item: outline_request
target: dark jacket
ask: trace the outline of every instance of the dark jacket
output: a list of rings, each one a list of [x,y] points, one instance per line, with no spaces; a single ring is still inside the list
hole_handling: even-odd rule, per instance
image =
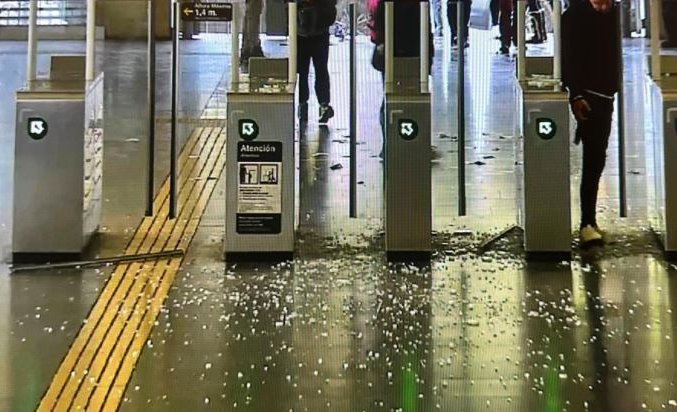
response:
[[[572,100],[578,97],[586,90],[612,96],[618,92],[620,87],[619,68],[621,64],[619,56],[619,37],[617,8],[614,3],[613,9],[605,14],[595,11],[587,0],[572,2],[570,6],[564,13],[562,19],[562,68],[563,82],[568,91]]]
[[[298,2],[298,35],[301,37],[312,37],[327,34],[330,26],[335,22],[337,14],[336,5],[336,0],[302,0]]]
[[[394,10],[394,53],[395,57],[416,57],[420,55],[420,0],[394,0],[395,5]],[[370,0],[369,3],[371,39],[374,44],[378,46],[385,43],[385,0]],[[384,70],[383,64],[384,56],[377,54],[376,50],[372,63],[375,68],[380,71]],[[429,33],[429,63],[432,67],[434,52],[434,47],[432,33]],[[381,47],[379,50],[383,52],[385,48]]]

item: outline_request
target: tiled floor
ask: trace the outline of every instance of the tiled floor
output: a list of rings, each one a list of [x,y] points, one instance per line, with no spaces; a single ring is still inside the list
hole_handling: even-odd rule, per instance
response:
[[[347,43],[337,43],[331,48],[332,98],[338,115],[326,131],[312,123],[316,108],[311,106],[311,124],[299,140],[299,227],[297,259],[280,265],[254,264],[226,265],[222,258],[224,187],[221,179],[124,397],[122,410],[335,410],[339,411],[404,410],[643,410],[677,409],[674,296],[677,288],[672,267],[661,258],[646,223],[647,181],[650,175],[650,111],[644,85],[646,49],[638,39],[626,43],[626,123],[629,219],[618,219],[616,145],[611,147],[599,205],[611,242],[604,251],[576,255],[572,262],[525,264],[518,232],[508,236],[483,255],[475,252],[479,242],[516,222],[521,191],[519,138],[513,135],[515,116],[513,85],[514,60],[493,54],[498,45],[490,33],[473,32],[467,67],[468,142],[466,147],[469,217],[457,218],[455,92],[455,62],[450,49],[439,42],[433,76],[433,143],[437,155],[433,167],[435,253],[429,266],[387,265],[383,254],[380,143],[378,111],[382,97],[378,74],[369,67],[370,46],[364,38],[359,45],[358,134],[358,219],[348,219],[348,115]],[[0,347],[0,405],[3,410],[33,410],[110,272],[90,270],[8,276],[4,266],[0,270],[0,330],[6,338]],[[145,65],[143,44],[106,43],[101,57],[107,83],[104,231],[96,254],[119,254],[143,213],[145,158]],[[182,95],[185,119],[196,119],[205,105],[220,107],[225,84],[218,85],[228,66],[227,39],[209,37],[185,43]],[[12,91],[20,86],[24,57],[18,44],[0,43],[0,54],[13,72],[0,85],[0,124],[0,181],[0,191],[11,195]],[[166,137],[168,47],[161,44],[158,62],[160,135],[158,183],[166,172]],[[7,254],[10,242],[11,202],[0,203],[0,240]],[[572,158],[572,206],[577,202],[579,151],[574,148]],[[79,44],[54,43],[44,50],[82,50]],[[454,232],[462,226],[472,229],[470,237]],[[270,43],[265,48],[278,52],[281,45]]]

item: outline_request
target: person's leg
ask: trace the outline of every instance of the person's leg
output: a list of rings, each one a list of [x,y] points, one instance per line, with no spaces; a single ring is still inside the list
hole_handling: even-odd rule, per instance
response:
[[[309,98],[309,73],[311,57],[311,53],[309,49],[308,38],[298,36],[297,61],[297,68],[299,76],[299,117],[303,120],[307,119],[307,113],[308,111],[307,106]]]
[[[246,54],[250,55],[257,54],[257,52],[261,51],[260,34],[260,21],[263,4],[263,0],[246,0],[244,20],[243,31],[243,39],[242,44],[243,56]]]
[[[500,26],[501,48],[501,52],[507,54],[509,49],[512,38],[512,22],[513,0],[499,0],[500,10],[500,16],[499,20]]]
[[[440,35],[443,31],[442,14],[441,0],[432,0],[431,11],[433,15],[433,23],[434,25],[433,30],[435,35]]]
[[[492,26],[495,26],[499,24],[499,17],[500,11],[499,4],[499,0],[490,0],[490,9],[492,20]]]
[[[453,0],[447,2],[447,15],[448,21],[450,28],[451,34],[452,44],[456,44],[457,38],[457,18],[458,20],[457,11],[457,2]]]
[[[322,35],[312,38],[313,45],[312,49],[313,53],[312,57],[315,74],[315,90],[318,101],[321,105],[328,105],[330,102],[330,77],[328,69],[330,42],[329,34]]]
[[[313,42],[313,64],[315,72],[315,90],[318,101],[320,105],[319,112],[319,123],[325,123],[334,116],[334,111],[330,104],[330,78],[328,68],[330,42],[329,33],[311,38]]]
[[[606,155],[611,127],[611,120],[613,112],[613,102],[598,98],[588,98],[592,110],[587,121],[579,122],[579,131],[583,145],[583,155],[582,174],[580,190],[581,210],[581,228],[589,225],[597,227],[596,210],[599,184],[605,165]]]

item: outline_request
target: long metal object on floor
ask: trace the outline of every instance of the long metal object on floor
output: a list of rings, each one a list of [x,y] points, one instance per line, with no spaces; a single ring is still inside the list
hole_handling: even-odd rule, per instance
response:
[[[177,131],[178,90],[177,90],[179,83],[178,79],[179,73],[179,43],[180,21],[180,3],[176,0],[173,6],[174,13],[172,37],[172,63],[171,86],[171,116],[170,139],[170,174],[169,178],[170,186],[169,218],[174,219],[177,214],[177,185],[176,181],[177,171],[176,159],[178,142]]]
[[[465,150],[466,134],[465,111],[465,43],[467,40],[467,34],[464,17],[466,5],[463,0],[456,0],[458,36],[457,42],[458,60],[457,83],[457,112],[458,144],[457,159],[458,165],[458,216],[464,216],[467,214],[466,193],[466,169]]]
[[[619,194],[619,213],[622,218],[627,217],[627,201],[626,178],[625,143],[625,104],[624,81],[623,48],[624,21],[623,16],[623,1],[619,0],[617,8],[617,34],[619,43],[617,51],[620,64],[618,69],[619,71],[619,90],[617,100],[617,122],[618,128],[617,132],[618,140]]]
[[[153,253],[145,253],[133,255],[127,255],[103,258],[88,260],[39,265],[23,266],[15,266],[11,268],[12,273],[16,273],[36,271],[41,271],[67,269],[73,269],[97,267],[126,262],[139,261],[144,261],[163,258],[181,257],[186,253],[182,250],[174,250],[165,252]]]
[[[349,4],[350,34],[350,55],[349,59],[350,93],[350,110],[349,125],[350,147],[350,174],[349,209],[349,215],[352,219],[357,217],[357,136],[357,119],[356,66],[356,22],[355,3]]]
[[[148,9],[148,43],[147,56],[148,68],[147,79],[148,83],[147,87],[148,119],[148,152],[146,204],[145,216],[152,216],[153,212],[153,202],[155,194],[154,176],[155,164],[155,143],[156,121],[156,44],[155,23],[156,19],[155,4],[152,0],[149,0],[147,5]]]

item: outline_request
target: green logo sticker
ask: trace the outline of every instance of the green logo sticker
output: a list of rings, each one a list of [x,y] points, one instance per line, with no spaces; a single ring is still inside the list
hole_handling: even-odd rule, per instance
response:
[[[251,141],[257,138],[259,134],[259,127],[257,123],[253,120],[249,119],[240,119],[238,126],[239,134],[242,139],[249,141]]]
[[[418,136],[419,130],[418,124],[414,120],[408,119],[400,119],[398,122],[398,129],[400,137],[406,140],[413,140]]]
[[[539,118],[536,122],[537,133],[539,137],[545,140],[549,140],[555,137],[557,130],[557,126],[553,119],[546,118]]]
[[[35,117],[36,118],[29,118],[27,124],[27,130],[29,137],[35,140],[40,140],[44,138],[48,132],[48,124],[44,119]]]

